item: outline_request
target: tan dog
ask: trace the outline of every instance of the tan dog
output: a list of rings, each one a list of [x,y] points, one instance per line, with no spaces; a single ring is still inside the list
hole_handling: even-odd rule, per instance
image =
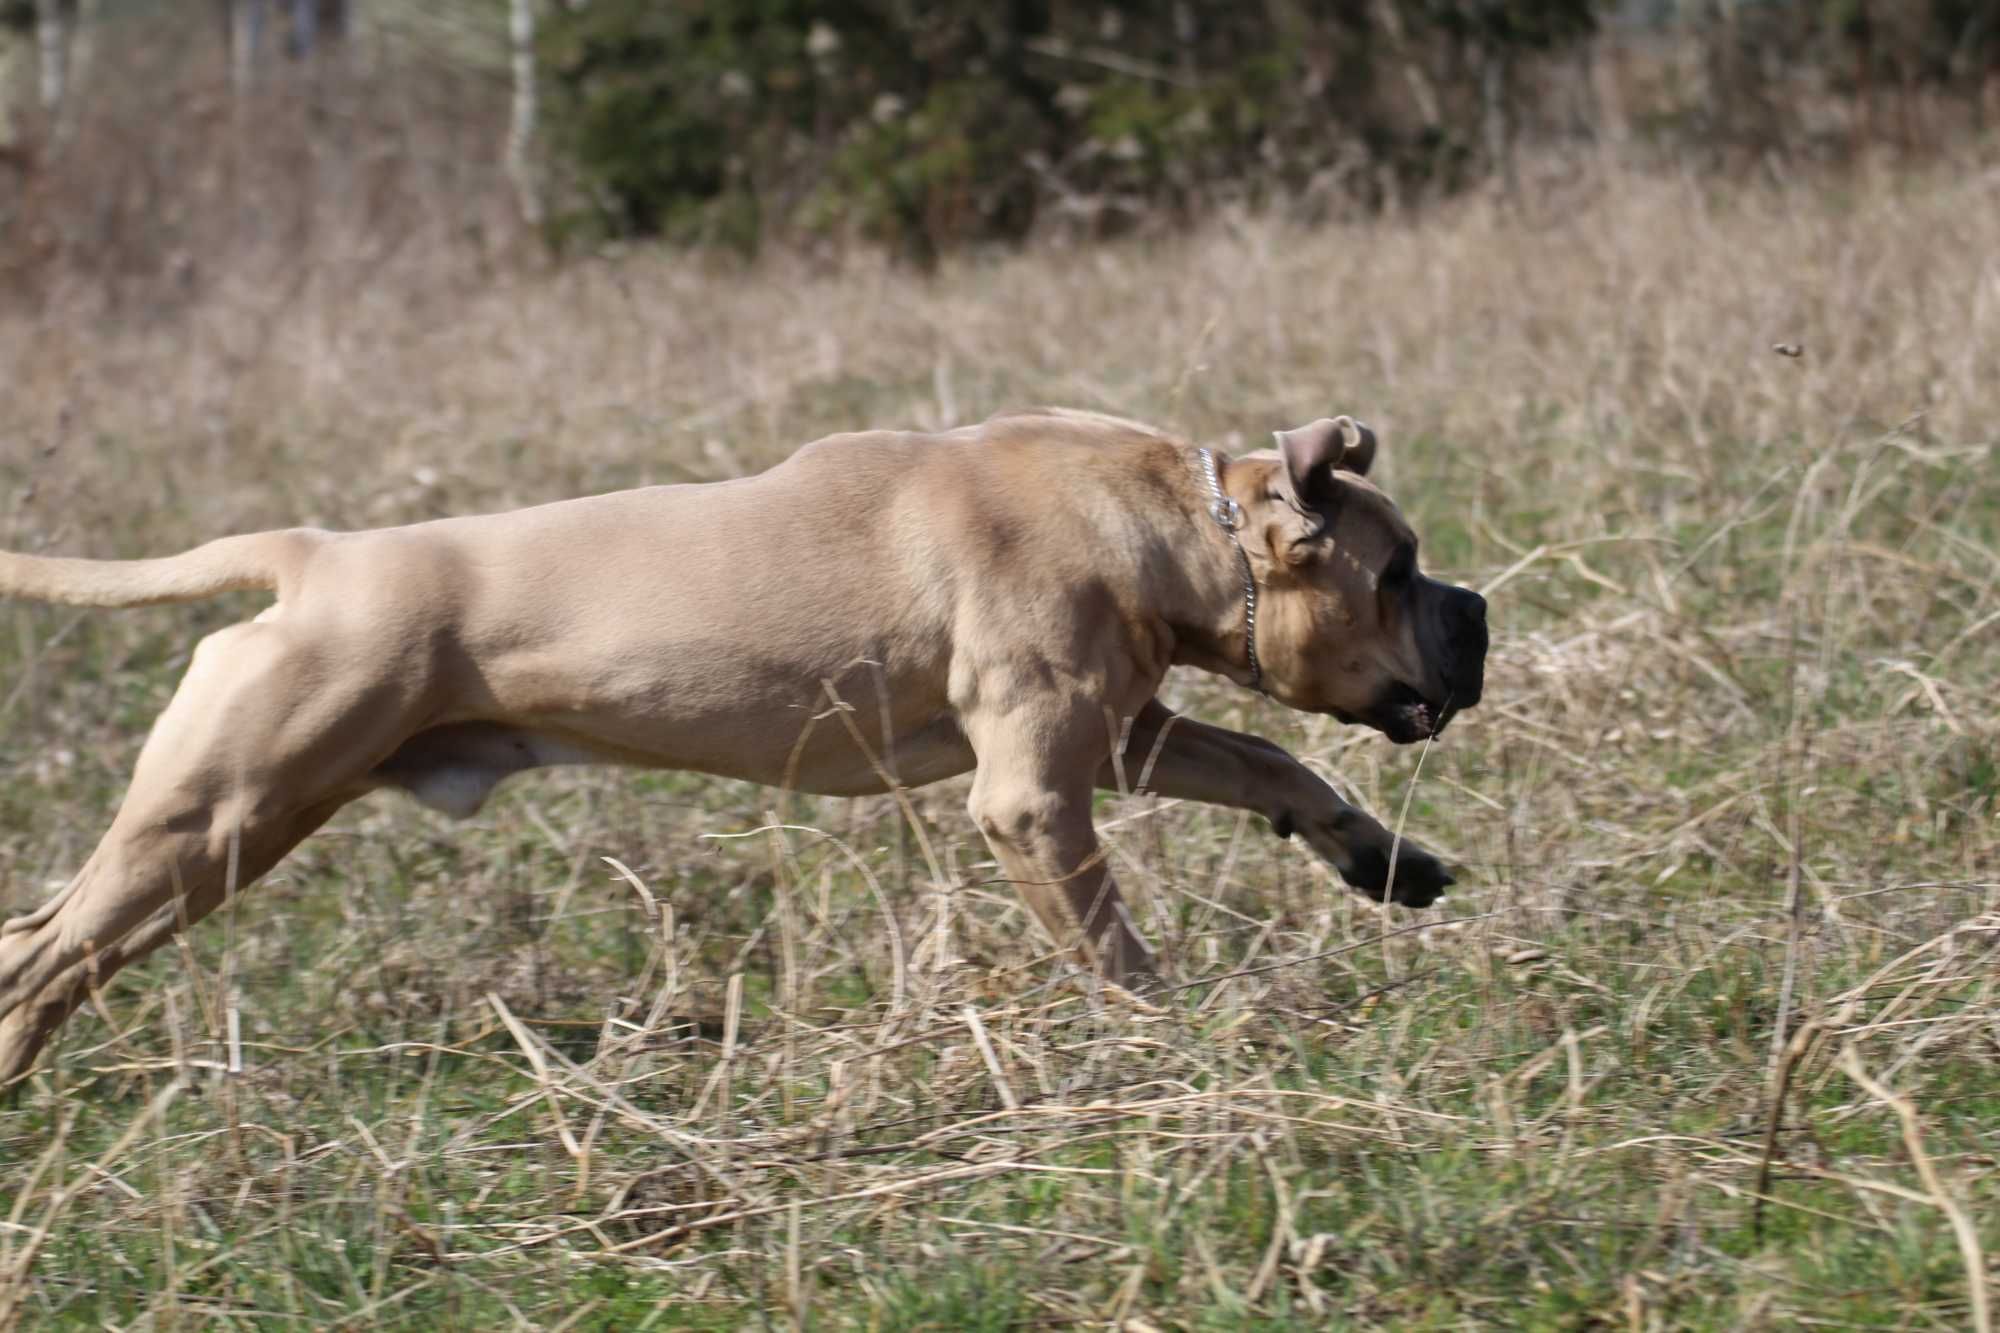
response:
[[[300,529],[226,538],[169,559],[105,562],[0,554],[0,596],[127,607],[252,588],[276,591],[272,608],[205,639],[142,750],[124,805],[83,869],[52,901],[0,929],[0,1084],[19,1076],[89,987],[215,910],[230,883],[248,885],[350,800],[388,786],[455,816],[469,816],[508,775],[551,764],[610,763],[693,770],[826,794],[872,793],[976,770],[969,807],[1007,872],[1050,933],[1116,980],[1149,973],[1153,962],[1102,865],[1090,815],[1093,787],[1120,787],[1248,809],[1303,837],[1355,887],[1375,898],[1423,907],[1451,880],[1435,857],[1404,843],[1389,884],[1392,836],[1275,744],[1174,716],[1153,698],[1170,666],[1187,664],[1255,687],[1288,706],[1370,724],[1400,743],[1427,737],[1479,697],[1487,639],[1480,596],[1418,575],[1414,534],[1388,498],[1365,479],[1375,437],[1343,416],[1280,434],[1280,451],[1230,462],[1141,425],[1094,414],[1050,409],[938,434],[874,432],[821,439],[763,475],[719,484],[651,487],[499,514],[349,534]],[[824,717],[834,693],[857,704],[844,718]]]

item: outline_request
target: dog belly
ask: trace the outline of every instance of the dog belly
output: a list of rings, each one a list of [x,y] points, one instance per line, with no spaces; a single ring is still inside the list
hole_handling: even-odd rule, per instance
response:
[[[950,714],[936,712],[921,718],[890,718],[885,742],[883,721],[858,703],[849,711],[847,706],[766,710],[755,714],[666,726],[656,720],[637,724],[632,718],[550,720],[552,728],[609,761],[642,767],[691,771],[824,795],[857,795],[884,792],[891,785],[918,786],[971,770],[974,754]]]
[[[857,726],[868,746],[866,753],[838,718],[823,719],[819,726],[836,728],[816,744],[810,739],[802,749],[790,780],[781,784],[793,789],[823,795],[857,795],[881,793],[893,785],[913,788],[971,771],[976,758],[954,719],[947,714],[905,733],[893,733],[889,745],[882,745],[879,734],[870,736],[865,725]],[[857,713],[854,720],[860,725],[866,713]]]
[[[894,784],[913,788],[971,770],[975,757],[953,719],[943,716],[904,732],[892,732],[888,746],[862,732],[861,742],[835,717],[822,716],[807,734],[784,749],[754,745],[732,748],[706,745],[681,753],[652,753],[606,739],[596,740],[551,720],[531,727],[482,720],[445,724],[414,735],[369,775],[375,784],[402,789],[426,806],[456,819],[474,816],[499,784],[511,776],[537,768],[567,765],[600,764],[696,771],[823,795],[845,796],[881,793]]]

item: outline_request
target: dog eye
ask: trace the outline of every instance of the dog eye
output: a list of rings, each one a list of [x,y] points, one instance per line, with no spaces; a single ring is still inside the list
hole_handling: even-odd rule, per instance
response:
[[[1379,586],[1386,588],[1398,586],[1409,581],[1414,575],[1416,560],[1414,548],[1409,546],[1402,546],[1395,554],[1381,575],[1379,581]]]

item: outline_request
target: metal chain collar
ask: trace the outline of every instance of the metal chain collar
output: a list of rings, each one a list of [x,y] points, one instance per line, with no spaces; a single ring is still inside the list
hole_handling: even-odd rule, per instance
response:
[[[1244,524],[1244,513],[1239,503],[1223,491],[1214,454],[1208,447],[1198,447],[1197,452],[1203,472],[1213,497],[1209,506],[1210,515],[1228,536],[1236,553],[1244,586],[1246,630],[1246,653],[1250,675],[1249,687],[1261,691],[1262,672],[1256,648],[1257,589],[1250,560],[1237,534]]]

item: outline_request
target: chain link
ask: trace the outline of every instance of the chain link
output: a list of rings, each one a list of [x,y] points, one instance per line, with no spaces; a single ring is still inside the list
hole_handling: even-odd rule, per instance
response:
[[[1262,672],[1256,648],[1257,589],[1250,561],[1237,533],[1244,523],[1243,511],[1239,503],[1223,491],[1213,450],[1201,446],[1196,451],[1213,498],[1209,507],[1211,516],[1228,536],[1235,550],[1244,584],[1246,631],[1246,653],[1250,675],[1249,687],[1261,691]]]

